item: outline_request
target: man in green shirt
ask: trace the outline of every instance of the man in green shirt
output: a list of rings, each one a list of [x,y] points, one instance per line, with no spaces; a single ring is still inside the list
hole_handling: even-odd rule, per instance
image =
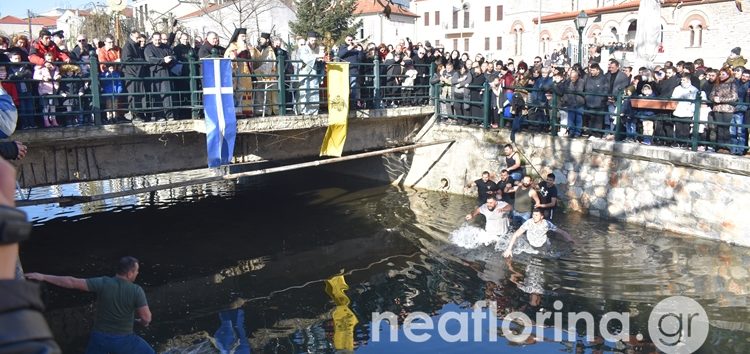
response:
[[[128,256],[120,259],[116,275],[112,277],[102,277],[83,279],[67,276],[58,276],[36,273],[28,273],[24,276],[28,279],[42,281],[66,288],[93,292],[97,293],[96,315],[93,331],[86,350],[86,354],[111,353],[155,353],[153,349],[145,340],[133,333],[133,323],[138,322],[147,327],[151,321],[151,314],[144,291],[140,286],[133,283],[138,275],[139,271],[139,264],[137,259]]]

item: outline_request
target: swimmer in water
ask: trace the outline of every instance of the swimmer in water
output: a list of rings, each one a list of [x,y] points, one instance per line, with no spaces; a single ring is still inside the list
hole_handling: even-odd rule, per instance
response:
[[[486,199],[486,203],[477,208],[471,213],[466,215],[465,220],[470,221],[480,213],[485,216],[486,220],[485,229],[486,233],[492,236],[502,236],[508,233],[509,227],[509,220],[508,216],[512,208],[509,204],[501,200],[499,201],[493,196],[488,196]]]
[[[555,232],[563,237],[567,242],[576,243],[567,232],[561,229],[559,229],[551,222],[544,219],[543,213],[539,208],[532,211],[532,218],[523,223],[519,229],[514,233],[506,249],[502,256],[507,258],[512,257],[512,249],[518,237],[525,233],[529,244],[537,251],[543,251],[550,246],[549,245],[548,232]]]

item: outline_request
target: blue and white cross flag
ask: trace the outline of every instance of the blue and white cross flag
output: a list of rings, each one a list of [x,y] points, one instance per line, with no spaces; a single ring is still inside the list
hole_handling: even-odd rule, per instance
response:
[[[237,128],[233,93],[231,60],[222,58],[206,58],[202,59],[203,86],[203,97],[207,145],[208,167],[213,168],[229,163],[233,155]]]

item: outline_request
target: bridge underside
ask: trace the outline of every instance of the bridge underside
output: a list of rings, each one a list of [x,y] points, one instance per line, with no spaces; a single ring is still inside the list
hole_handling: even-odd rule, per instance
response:
[[[47,129],[19,131],[12,137],[29,145],[29,152],[24,160],[16,162],[21,187],[26,188],[30,187],[138,176],[203,168],[207,166],[205,128],[203,119],[177,121]],[[317,157],[328,124],[326,115],[312,116],[279,116],[238,120],[238,133],[234,154],[234,162],[275,161],[295,160]],[[357,111],[350,115],[345,153],[385,148],[409,143],[415,135],[433,113],[432,107],[408,107],[385,110]]]

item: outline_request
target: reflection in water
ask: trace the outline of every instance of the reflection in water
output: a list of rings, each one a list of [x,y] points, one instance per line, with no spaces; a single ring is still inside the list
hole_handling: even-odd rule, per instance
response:
[[[350,301],[349,297],[343,291],[350,289],[346,283],[343,275],[338,275],[326,280],[325,290],[336,306],[332,313],[334,330],[333,339],[334,348],[341,353],[353,352],[354,348],[354,329],[358,322],[357,318],[349,307]]]
[[[371,339],[371,312],[392,312],[402,319],[417,310],[435,316],[450,311],[469,311],[470,305],[481,300],[496,301],[499,316],[515,311],[534,313],[555,311],[554,304],[560,300],[563,313],[590,311],[597,323],[606,311],[630,312],[631,338],[615,344],[603,341],[595,327],[594,341],[586,342],[587,326],[576,324],[577,338],[564,334],[564,343],[554,343],[549,323],[530,347],[539,352],[654,352],[645,328],[652,305],[670,295],[685,295],[701,303],[712,321],[707,343],[699,353],[750,353],[749,275],[750,251],[744,248],[570,214],[562,214],[556,224],[572,233],[578,242],[574,249],[560,242],[556,257],[515,257],[509,265],[491,245],[468,249],[450,242],[450,234],[462,227],[465,210],[473,208],[473,198],[384,186],[308,170],[304,173],[281,174],[203,191],[178,191],[158,196],[159,203],[136,201],[128,204],[72,209],[27,209],[38,222],[31,239],[21,250],[26,270],[61,274],[69,273],[84,277],[100,274],[103,266],[123,253],[136,255],[142,262],[140,280],[151,303],[155,322],[140,334],[163,353],[218,353],[219,339],[234,334],[235,345],[242,332],[255,353],[331,353],[342,347],[362,353],[491,353],[526,350],[504,339],[498,343],[449,343],[434,341],[416,347],[407,343],[374,343]],[[92,297],[49,287],[45,291],[48,319],[65,352],[80,352],[89,336]],[[331,298],[319,290],[331,274],[346,274],[348,311],[340,322]],[[217,320],[228,308],[244,314],[244,329],[239,332],[231,320],[217,333]],[[338,324],[355,324],[343,346],[336,343]],[[639,333],[647,336],[639,342],[634,335]],[[481,220],[465,227],[481,227]]]
[[[219,312],[220,326],[214,334],[216,345],[221,354],[248,354],[251,352],[245,329],[244,311],[241,309],[232,309]]]

